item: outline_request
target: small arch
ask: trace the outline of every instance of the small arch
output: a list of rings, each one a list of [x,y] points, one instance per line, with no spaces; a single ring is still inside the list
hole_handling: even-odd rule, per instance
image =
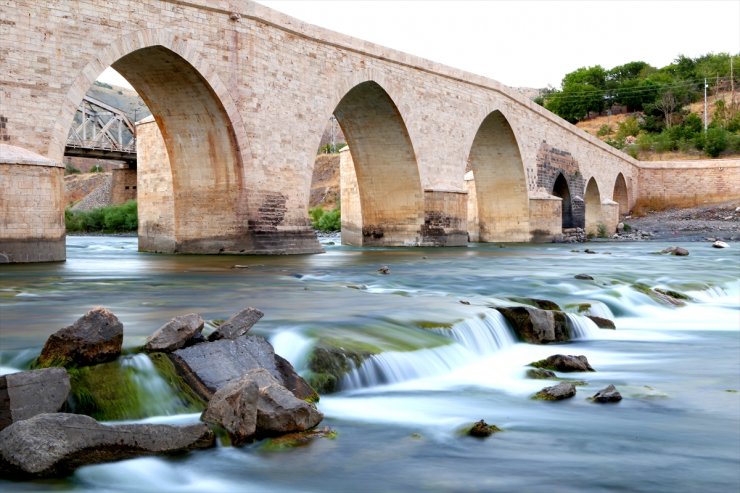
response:
[[[588,182],[586,187],[584,199],[585,213],[585,229],[586,233],[596,235],[598,232],[599,224],[602,223],[602,210],[600,194],[596,180],[592,177]]]
[[[562,199],[562,228],[565,229],[575,227],[573,207],[573,203],[569,187],[566,179],[562,173],[559,173],[554,183],[553,187],[552,194]]]
[[[613,192],[613,200],[619,204],[619,215],[626,215],[629,211],[629,195],[626,181],[623,174],[621,172],[616,176]]]
[[[415,153],[404,121],[396,105],[387,92],[376,81],[365,81],[350,89],[335,108],[334,114],[347,142],[353,166],[342,166],[342,242],[346,244],[400,246],[419,239],[424,216],[423,192]],[[352,189],[359,195],[359,200],[351,200]],[[346,188],[345,183],[353,184]]]
[[[505,241],[528,241],[530,237],[528,192],[524,167],[516,137],[511,126],[506,118],[500,111],[496,110],[487,115],[476,132],[470,151],[468,161],[474,183],[474,203],[470,204],[471,214],[477,212],[478,228],[471,224],[469,233],[472,239],[477,235],[480,242]]]

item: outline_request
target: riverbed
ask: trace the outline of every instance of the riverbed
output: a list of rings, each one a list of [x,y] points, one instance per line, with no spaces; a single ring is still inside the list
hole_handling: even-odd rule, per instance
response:
[[[656,254],[670,243],[658,242],[520,245],[479,244],[447,249],[362,249],[337,245],[324,238],[326,254],[270,257],[163,255],[138,253],[135,238],[78,236],[68,238],[66,263],[0,266],[0,371],[6,373],[26,368],[50,334],[76,320],[93,306],[106,306],[124,323],[124,347],[133,348],[173,316],[197,311],[206,320],[224,319],[248,305],[266,313],[252,331],[266,337],[300,371],[306,370],[306,356],[318,339],[370,344],[383,350],[341,382],[341,392],[323,396],[318,406],[337,436],[294,449],[272,450],[258,442],[241,448],[221,447],[172,458],[148,458],[84,467],[67,478],[40,482],[0,482],[1,491],[140,492],[144,491],[431,492],[657,492],[740,491],[740,244],[717,250],[708,243],[676,243],[690,250],[688,258]],[[552,300],[568,311],[579,326],[578,339],[566,344],[539,346],[519,343],[493,307],[518,303],[523,297]],[[530,400],[533,393],[554,382],[526,378],[527,364],[555,353],[585,355],[597,372],[566,375],[586,382],[572,399],[555,403]],[[667,306],[649,297],[636,284],[686,293],[690,300],[685,307]],[[462,436],[458,430],[481,419],[504,430],[487,440]],[[587,398],[613,383],[625,398],[618,404],[598,405]],[[614,319],[617,330],[600,330],[577,312],[586,303],[596,315]],[[147,419],[172,423],[196,421],[198,414],[163,414]],[[576,280],[575,274],[590,274],[594,280]]]

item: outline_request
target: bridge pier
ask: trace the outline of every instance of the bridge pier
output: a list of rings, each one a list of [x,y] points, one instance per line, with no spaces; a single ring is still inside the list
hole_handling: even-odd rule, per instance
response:
[[[10,263],[64,261],[66,255],[63,205],[63,166],[42,156],[22,148],[0,143],[0,201],[3,213],[0,217],[0,263]]]

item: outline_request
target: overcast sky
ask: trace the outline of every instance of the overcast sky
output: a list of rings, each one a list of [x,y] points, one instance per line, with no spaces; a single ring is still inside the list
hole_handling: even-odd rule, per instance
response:
[[[580,67],[600,64],[607,69],[632,61],[642,60],[658,68],[669,64],[680,54],[695,57],[712,52],[740,53],[740,0],[698,1],[652,0],[583,0],[577,1],[497,0],[258,0],[262,4],[307,22],[494,79],[511,86],[534,87],[559,86],[564,75]]]

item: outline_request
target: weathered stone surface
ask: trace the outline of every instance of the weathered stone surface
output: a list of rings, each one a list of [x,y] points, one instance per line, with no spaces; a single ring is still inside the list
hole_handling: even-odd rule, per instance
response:
[[[610,403],[622,401],[622,397],[615,387],[615,386],[610,384],[606,388],[602,389],[595,394],[592,398],[593,402],[604,403]]]
[[[213,395],[201,417],[205,422],[219,425],[225,429],[229,435],[233,445],[239,445],[245,442],[255,434],[257,422],[257,403],[259,396],[259,386],[252,373],[257,372],[264,372],[272,378],[267,369],[252,370],[242,377],[228,383],[216,391]]]
[[[39,414],[56,412],[61,409],[67,398],[70,390],[70,380],[65,368],[48,368],[31,371],[8,374],[0,377],[0,431],[14,422],[26,419]]]
[[[508,307],[498,309],[510,323],[518,337],[523,341],[534,344],[543,344],[555,342],[562,342],[570,340],[570,333],[567,318],[563,312],[537,309],[532,307]]]
[[[591,372],[595,371],[590,365],[586,357],[582,355],[577,356],[557,354],[542,360],[532,363],[531,366],[546,369],[563,372]]]
[[[203,424],[180,427],[165,425],[139,424],[111,426],[100,424],[89,416],[61,413],[38,415],[26,420],[15,423],[0,432],[0,473],[5,477],[39,477],[64,475],[83,465],[149,455],[178,453],[197,448],[206,448],[215,445],[214,434]]]
[[[306,430],[314,427],[322,421],[323,415],[312,405],[303,400],[296,398],[294,394],[278,383],[274,382],[268,386],[260,388],[257,406],[257,430],[262,435],[274,435]]]
[[[551,401],[556,400],[561,400],[573,397],[576,393],[576,388],[574,384],[567,382],[562,382],[554,386],[544,388],[534,395],[532,399],[541,400],[547,400]]]
[[[149,352],[171,352],[190,344],[201,332],[204,326],[204,321],[196,312],[176,317],[175,317],[161,327],[147,339],[144,349]]]
[[[244,335],[264,316],[263,312],[255,308],[247,307],[234,315],[221,325],[209,336],[209,340],[212,341],[223,339],[234,339]]]
[[[585,274],[578,274],[574,276],[575,279],[582,280],[594,280],[594,279],[591,275]]]
[[[541,368],[536,368],[532,369],[528,369],[526,375],[528,378],[535,379],[545,379],[556,378],[556,374],[553,371]]]
[[[203,399],[209,400],[216,391],[230,381],[239,378],[250,370],[257,368],[265,368],[282,384],[299,399],[318,400],[318,395],[295,371],[290,363],[276,355],[270,343],[262,337],[254,335],[247,335],[234,339],[226,339],[200,344],[175,351],[169,355],[182,377]]]
[[[72,325],[59,330],[48,338],[37,361],[40,367],[73,365],[82,366],[92,365],[114,360],[120,355],[123,338],[123,326],[116,316],[108,310],[102,307],[94,307]]]
[[[605,329],[616,329],[616,325],[612,320],[597,316],[591,315],[585,315],[590,319],[600,328]]]
[[[725,242],[718,240],[714,242],[713,242],[712,246],[715,248],[729,248],[729,244],[728,244]]]

